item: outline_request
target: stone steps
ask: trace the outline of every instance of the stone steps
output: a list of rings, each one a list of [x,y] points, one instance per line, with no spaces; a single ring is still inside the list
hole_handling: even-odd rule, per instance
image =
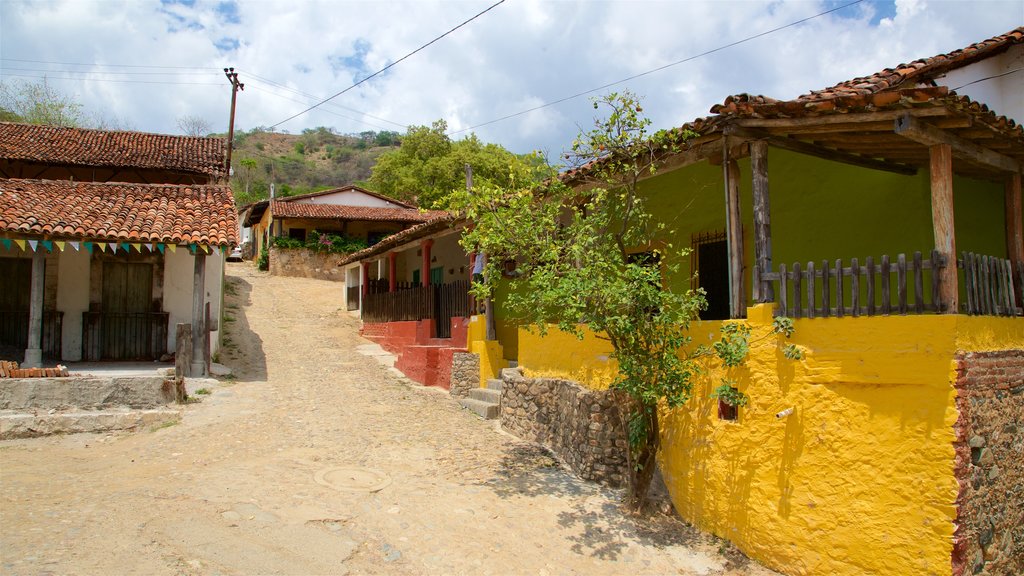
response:
[[[459,401],[462,406],[483,418],[488,420],[497,418],[500,413],[500,406],[498,404],[476,399],[471,398],[464,398]]]
[[[113,408],[101,410],[71,410],[39,414],[10,411],[0,411],[0,440],[34,437],[55,434],[65,434],[106,432],[114,430],[135,429],[149,427],[153,428],[180,421],[183,412],[179,409],[167,407],[141,410],[134,410],[126,408]]]
[[[503,386],[504,382],[500,379],[488,379],[486,385],[486,389],[493,390],[500,392],[503,390]]]
[[[497,390],[489,388],[478,388],[470,390],[468,397],[473,399],[498,405],[500,406],[501,396],[501,390]]]

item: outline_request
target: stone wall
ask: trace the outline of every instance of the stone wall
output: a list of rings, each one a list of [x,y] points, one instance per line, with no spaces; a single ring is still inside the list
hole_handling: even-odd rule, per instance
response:
[[[283,249],[272,245],[270,252],[270,274],[280,276],[314,278],[341,282],[345,281],[345,272],[340,263],[349,255],[345,254],[318,253],[305,249]]]
[[[1024,349],[999,352],[965,353],[957,356],[956,402],[958,410],[955,473],[960,486],[957,502],[957,513],[952,564],[954,576],[974,574],[1024,574],[1024,443]]]
[[[627,438],[610,391],[590,391],[571,381],[541,378],[524,378],[518,370],[506,369],[501,372],[504,383],[501,400],[501,426],[507,431],[526,440],[538,443],[549,449],[576,474],[583,478],[615,487],[624,485],[627,480],[626,446]]]
[[[97,409],[115,406],[124,406],[134,408],[152,408],[171,404],[176,401],[176,391],[173,381],[157,376],[113,377],[73,377],[55,378],[12,378],[0,380],[0,410],[57,410],[73,408],[86,409]]]
[[[452,396],[459,398],[467,397],[471,389],[480,387],[480,356],[474,353],[462,352],[455,352],[452,357],[451,378],[449,391]]]

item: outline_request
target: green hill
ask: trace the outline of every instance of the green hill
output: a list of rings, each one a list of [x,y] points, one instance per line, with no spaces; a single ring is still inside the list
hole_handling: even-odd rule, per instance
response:
[[[400,136],[397,132],[365,132],[358,134],[337,134],[331,128],[320,127],[315,129],[308,129],[297,135],[277,133],[258,128],[235,133],[232,157],[232,185],[238,206],[269,197],[270,182],[274,182],[277,196],[289,196],[362,182],[369,178],[372,168],[381,154],[398,147]]]

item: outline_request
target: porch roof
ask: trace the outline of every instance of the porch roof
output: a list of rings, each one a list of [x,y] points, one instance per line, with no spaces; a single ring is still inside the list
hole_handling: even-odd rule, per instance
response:
[[[231,188],[226,185],[185,185],[106,183],[38,180],[0,179],[0,233],[38,235],[60,239],[89,239],[131,242],[153,242],[225,246],[238,244],[237,220]]]
[[[446,212],[440,212],[440,215],[429,221],[412,227],[387,237],[374,245],[354,253],[343,260],[339,265],[346,265],[373,257],[390,251],[404,244],[416,241],[446,230],[453,229],[466,222],[465,220]]]
[[[125,131],[114,131],[0,122],[0,158],[4,159],[70,166],[163,169],[196,173],[220,178],[227,176],[224,167],[226,146],[223,138],[181,136]]]
[[[392,208],[323,204],[298,203],[279,200],[273,200],[270,204],[271,213],[276,218],[297,218],[347,220],[413,222],[425,222],[437,217],[440,211],[423,211],[413,208]]]

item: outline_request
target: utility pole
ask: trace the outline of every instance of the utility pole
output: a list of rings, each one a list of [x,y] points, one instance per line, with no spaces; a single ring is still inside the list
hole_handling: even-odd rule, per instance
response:
[[[234,72],[234,67],[224,68],[224,72],[232,86],[232,94],[227,147],[226,168],[229,178],[230,176],[233,141],[233,135],[236,104],[237,92],[244,89],[244,84],[238,81],[238,73]]]

